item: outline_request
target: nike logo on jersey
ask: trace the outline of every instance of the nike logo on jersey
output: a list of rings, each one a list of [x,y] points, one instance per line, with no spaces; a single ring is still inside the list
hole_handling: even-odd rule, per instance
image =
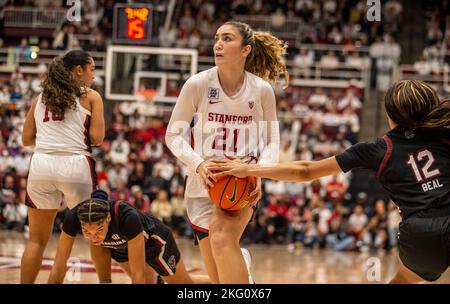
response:
[[[231,203],[233,203],[236,197],[237,183],[236,179],[235,181],[234,179],[234,187],[233,192],[231,197],[227,196],[229,195],[226,196],[227,200]]]
[[[209,104],[216,104],[222,102],[221,100],[215,100],[217,101],[209,100]]]

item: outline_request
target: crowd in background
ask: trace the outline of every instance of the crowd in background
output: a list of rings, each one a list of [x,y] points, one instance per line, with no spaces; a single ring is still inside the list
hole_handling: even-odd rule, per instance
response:
[[[264,195],[254,218],[243,236],[245,242],[292,244],[302,244],[308,247],[316,245],[323,247],[328,245],[336,249],[375,248],[387,249],[396,240],[389,231],[388,216],[391,207],[385,206],[387,202],[377,202],[377,208],[373,210],[368,200],[357,203],[363,210],[366,221],[358,217],[360,232],[355,232],[350,220],[359,209],[346,203],[345,196],[350,182],[348,173],[303,184],[271,181],[264,181]],[[184,166],[175,159],[165,147],[164,138],[168,117],[155,117],[143,116],[137,111],[130,113],[121,111],[121,103],[115,103],[109,125],[103,145],[93,149],[99,186],[110,194],[110,198],[125,200],[143,212],[150,212],[161,219],[180,236],[192,237],[192,230],[187,220],[183,197],[184,193]],[[281,131],[280,163],[297,159],[310,160],[322,158],[341,152],[355,142],[359,129],[359,114],[362,107],[362,90],[354,85],[344,89],[315,88],[291,89],[284,92],[277,91],[277,105]],[[33,98],[40,92],[39,77],[22,76],[20,71],[1,83],[5,92],[11,89],[17,97],[1,102],[0,134],[0,166],[1,177],[0,208],[0,223],[4,229],[25,230],[27,210],[25,205],[26,181],[32,150],[21,145],[21,132],[27,111]],[[55,231],[59,230],[64,214],[62,209],[55,226]]]

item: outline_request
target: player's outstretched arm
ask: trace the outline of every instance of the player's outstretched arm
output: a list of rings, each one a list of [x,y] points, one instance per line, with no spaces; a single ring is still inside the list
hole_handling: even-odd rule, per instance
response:
[[[218,172],[214,175],[217,179],[223,176],[232,175],[239,177],[253,176],[277,180],[300,182],[312,181],[321,177],[335,174],[342,171],[336,160],[335,156],[318,161],[297,161],[282,163],[271,165],[246,164],[231,158],[232,159],[218,160],[213,162],[214,164],[209,167],[210,170]]]
[[[91,257],[94,263],[99,281],[99,283],[112,283],[111,274],[111,253],[110,249],[99,246],[95,246],[91,244],[90,247]]]
[[[128,241],[128,252],[130,271],[132,282],[134,284],[145,284],[145,271],[144,273],[145,267],[145,239],[143,233],[139,233],[136,237]]]
[[[57,248],[54,264],[50,273],[48,281],[49,284],[62,284],[67,270],[67,260],[69,259],[75,238],[62,231],[60,237]]]

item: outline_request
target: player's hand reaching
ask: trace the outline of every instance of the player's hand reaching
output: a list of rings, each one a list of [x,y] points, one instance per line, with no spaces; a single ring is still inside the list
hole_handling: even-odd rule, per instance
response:
[[[208,189],[212,187],[213,187],[213,183],[217,181],[217,179],[210,169],[211,163],[210,159],[206,161],[202,162],[197,168],[197,173],[201,176],[203,181],[205,185]]]
[[[226,156],[226,158],[221,160],[213,160],[209,166],[209,169],[214,172],[215,172],[214,176],[216,180],[217,180],[224,176],[231,175],[241,178],[248,176],[248,172],[249,165],[238,158],[230,156]]]
[[[251,165],[250,165],[238,158],[230,156],[226,156],[226,158],[221,160],[217,160],[211,161],[211,165],[208,167],[211,171],[215,172],[214,176],[217,181],[223,176],[231,175],[235,176],[239,178],[243,178],[249,176],[248,171]],[[252,202],[251,205],[252,206],[256,205],[262,196],[261,185],[262,185],[261,178],[256,178],[257,183],[255,188],[249,196]]]

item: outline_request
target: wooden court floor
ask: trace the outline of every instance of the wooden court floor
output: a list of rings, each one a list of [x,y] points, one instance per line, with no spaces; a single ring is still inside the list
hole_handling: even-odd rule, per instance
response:
[[[339,252],[328,250],[319,250],[299,249],[292,253],[288,252],[286,246],[276,245],[250,245],[245,248],[249,248],[252,255],[252,274],[256,283],[276,284],[293,283],[307,283],[378,284],[388,282],[394,274],[398,265],[397,252],[379,254],[375,253]],[[20,259],[27,240],[21,233],[0,230],[0,284],[18,283],[20,274]],[[66,275],[65,283],[73,284],[82,283],[97,283],[95,270],[90,260],[88,243],[80,237],[75,242],[70,261],[71,269],[81,270],[76,272],[71,272]],[[194,246],[192,239],[176,238],[182,256],[189,271],[194,274],[206,274],[198,248]],[[52,265],[57,243],[58,235],[53,235],[45,252],[42,267],[37,279],[37,283],[45,283]],[[113,283],[130,283],[129,279],[114,262],[111,270]],[[450,283],[450,272],[448,271],[435,283]]]

